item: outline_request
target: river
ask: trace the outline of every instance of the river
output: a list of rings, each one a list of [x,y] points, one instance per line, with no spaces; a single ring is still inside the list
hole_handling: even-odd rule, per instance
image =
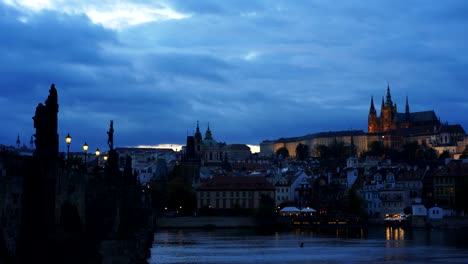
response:
[[[330,264],[335,263],[426,263],[468,263],[468,232],[456,230],[446,230],[406,229],[385,227],[372,227],[365,230],[340,230],[323,233],[309,230],[296,230],[274,233],[270,235],[258,235],[252,230],[219,229],[213,230],[158,230],[155,235],[149,264],[184,263],[197,264],[208,263],[230,263],[234,264],[261,263],[269,264],[280,263],[315,263]],[[302,242],[304,247],[299,247]]]

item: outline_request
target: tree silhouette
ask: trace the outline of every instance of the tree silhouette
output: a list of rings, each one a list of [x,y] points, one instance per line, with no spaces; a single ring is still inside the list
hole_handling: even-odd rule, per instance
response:
[[[276,155],[278,158],[281,154],[281,157],[286,158],[290,157],[289,156],[289,152],[287,148],[286,147],[282,147],[280,148],[276,151]]]
[[[416,152],[419,147],[417,141],[411,141],[413,142],[409,142],[404,145],[403,146],[402,157],[405,161],[410,162],[414,162],[416,159]]]
[[[309,147],[307,145],[300,143],[299,143],[296,148],[296,158],[299,160],[306,160],[309,156]]]

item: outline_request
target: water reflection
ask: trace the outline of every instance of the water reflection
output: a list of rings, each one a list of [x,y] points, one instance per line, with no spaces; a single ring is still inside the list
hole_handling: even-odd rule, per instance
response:
[[[386,227],[386,237],[385,237],[387,241],[390,240],[405,240],[405,229],[404,229],[401,227]]]
[[[460,247],[460,236],[461,231],[415,229],[417,230],[389,227],[375,227],[364,230],[348,230],[344,229],[320,230],[297,229],[286,232],[278,232],[271,235],[258,235],[252,230],[162,230],[156,233],[149,264],[190,263],[194,264],[209,263],[224,264],[222,263],[239,264],[254,263],[258,264],[319,263],[329,264],[344,263],[444,263],[448,260],[452,263],[465,263],[468,258],[468,252],[466,243]]]

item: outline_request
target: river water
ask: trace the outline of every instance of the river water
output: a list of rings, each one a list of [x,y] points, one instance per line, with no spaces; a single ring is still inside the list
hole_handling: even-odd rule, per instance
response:
[[[206,230],[159,230],[155,235],[149,263],[153,264],[174,263],[189,263],[193,264],[212,263],[263,263],[267,264],[282,263],[315,263],[331,264],[336,263],[441,263],[468,263],[468,232],[456,230],[445,230],[407,229],[384,227],[373,227],[365,230],[338,230],[326,232],[319,232],[307,230],[295,230],[284,232],[279,232],[268,235],[258,235],[252,230],[217,229],[212,231]],[[304,247],[299,247],[302,242]]]

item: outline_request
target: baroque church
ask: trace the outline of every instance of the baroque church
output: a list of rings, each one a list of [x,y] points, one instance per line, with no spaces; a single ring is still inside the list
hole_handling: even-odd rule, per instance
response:
[[[197,122],[196,131],[194,135],[195,147],[195,151],[197,155],[200,159],[203,165],[211,165],[220,164],[223,159],[223,153],[222,148],[225,143],[218,143],[213,137],[209,124],[205,133],[204,139],[200,131],[198,120]]]

